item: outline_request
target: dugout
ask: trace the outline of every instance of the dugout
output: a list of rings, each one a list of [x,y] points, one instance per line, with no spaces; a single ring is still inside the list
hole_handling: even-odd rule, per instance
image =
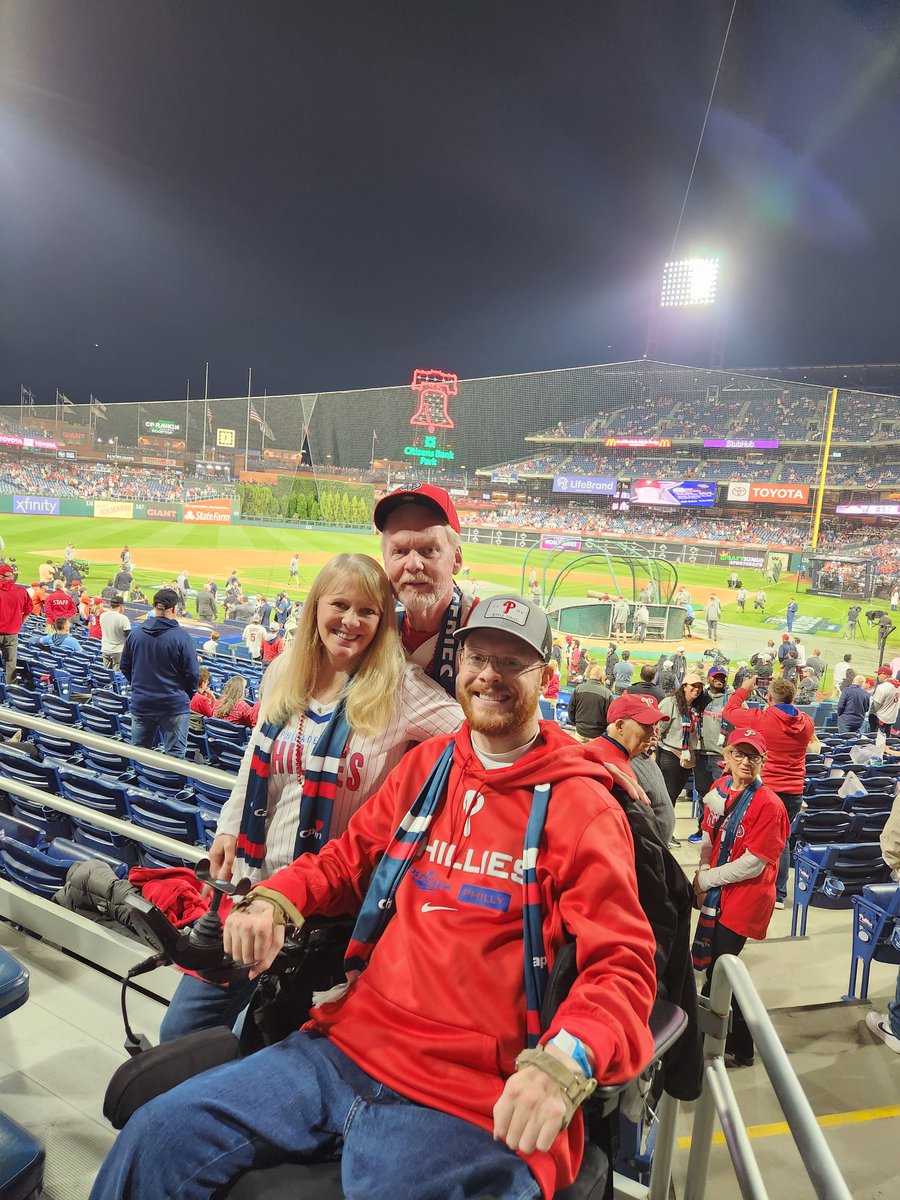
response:
[[[611,639],[612,619],[612,603],[594,598],[574,598],[558,598],[547,611],[548,618],[553,629],[563,634],[569,634],[582,640],[590,638],[607,641]],[[649,604],[650,618],[647,641],[679,641],[684,635],[685,610],[682,606]],[[629,604],[630,611],[626,631],[633,636],[633,618],[634,604]]]

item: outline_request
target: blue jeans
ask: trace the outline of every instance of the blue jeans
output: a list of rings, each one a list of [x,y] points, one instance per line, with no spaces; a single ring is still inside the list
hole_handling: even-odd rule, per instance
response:
[[[788,844],[780,856],[776,881],[776,899],[783,902],[786,898],[787,892],[787,886],[790,864],[790,850]],[[789,823],[792,823],[801,807],[802,795],[798,794],[778,793],[787,813]]]
[[[889,1026],[894,1036],[900,1038],[900,970],[898,970],[894,1001],[888,1003],[887,1009]]]
[[[131,1118],[99,1171],[89,1200],[161,1200],[206,1200],[247,1171],[292,1159],[302,1161],[341,1159],[345,1200],[471,1200],[489,1194],[497,1200],[534,1200],[541,1192],[524,1161],[487,1132],[463,1120],[411,1102],[365,1073],[326,1038],[298,1031],[280,1043],[200,1075],[149,1102]]]
[[[167,715],[149,717],[132,714],[131,745],[155,750],[158,732],[163,734],[162,752],[175,757],[184,758],[186,754],[190,712],[181,714]]]
[[[242,981],[223,987],[189,975],[183,975],[160,1027],[160,1042],[167,1042],[191,1033],[218,1026],[233,1028],[237,1019],[250,1001],[257,988],[257,981]]]

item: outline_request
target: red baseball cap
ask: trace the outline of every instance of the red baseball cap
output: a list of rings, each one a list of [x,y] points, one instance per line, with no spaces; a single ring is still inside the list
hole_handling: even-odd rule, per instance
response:
[[[710,678],[718,675],[727,678],[727,672],[723,667],[714,665],[707,671],[707,677]]]
[[[444,521],[456,532],[460,534],[460,522],[451,498],[445,489],[426,483],[407,489],[399,489],[382,498],[374,509],[374,524],[379,531],[383,531],[388,518],[393,511],[402,504],[409,503],[421,504],[436,510]]]
[[[727,746],[750,745],[761,754],[765,754],[767,750],[766,740],[762,733],[751,728],[738,728],[731,733],[727,740]]]
[[[889,676],[892,674],[890,666],[883,666],[878,669],[877,674],[879,676]]]
[[[607,714],[607,720],[610,724],[617,720],[624,719],[631,719],[645,725],[655,724],[660,721],[668,721],[672,719],[660,710],[654,697],[648,695],[632,694],[626,693],[616,698],[609,706]]]
[[[8,564],[0,564],[0,577],[14,578],[14,572],[12,567]]]

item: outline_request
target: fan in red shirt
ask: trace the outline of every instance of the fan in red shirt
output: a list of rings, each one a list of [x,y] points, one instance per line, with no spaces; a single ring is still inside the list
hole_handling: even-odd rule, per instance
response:
[[[250,728],[255,728],[258,714],[258,704],[253,706],[247,703],[244,698],[248,681],[242,676],[234,675],[226,683],[212,715],[219,719]]]
[[[694,967],[708,971],[703,994],[708,996],[714,963],[724,954],[739,955],[747,939],[763,940],[774,908],[778,862],[786,844],[790,826],[780,797],[759,778],[767,756],[766,740],[759,731],[742,725],[731,733],[724,751],[726,773],[705,797],[699,870],[694,877],[694,891],[702,911],[694,947]],[[726,1064],[739,1066],[752,1064],[754,1055],[753,1041],[737,1003],[733,1000],[733,1023],[726,1044]]]
[[[4,562],[0,567],[0,648],[4,661],[6,683],[14,682],[17,663],[18,636],[23,623],[32,613],[32,602],[27,589],[15,583],[13,568]]]
[[[207,668],[201,667],[199,673],[199,680],[198,689],[192,698],[190,705],[191,719],[190,728],[202,732],[203,718],[214,715],[217,699],[210,687],[210,674]]]
[[[69,594],[68,594],[59,583],[46,597],[44,604],[44,613],[49,628],[58,618],[64,618],[70,620],[78,615],[78,607]]]

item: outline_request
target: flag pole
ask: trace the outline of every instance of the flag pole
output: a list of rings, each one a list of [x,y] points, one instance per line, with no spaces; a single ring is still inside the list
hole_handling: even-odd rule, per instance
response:
[[[267,394],[267,389],[264,390],[263,403],[263,419],[261,427],[261,457],[264,461],[265,444],[267,423],[266,422]]]
[[[248,369],[248,382],[247,411],[245,441],[245,472],[249,471],[249,437],[252,379],[252,367]]]
[[[373,427],[372,442],[370,462],[370,470],[374,470],[375,446],[376,439],[377,437],[375,429]]]

